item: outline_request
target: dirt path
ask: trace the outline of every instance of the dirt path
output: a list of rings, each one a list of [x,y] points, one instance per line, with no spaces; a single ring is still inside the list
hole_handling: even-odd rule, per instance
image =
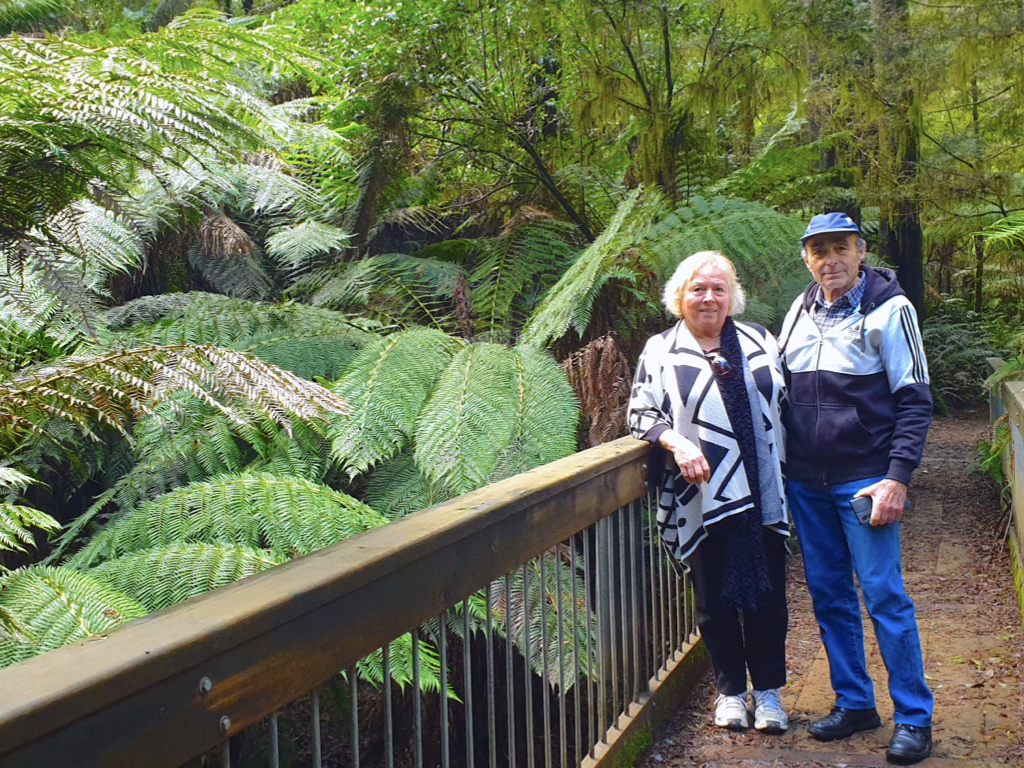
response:
[[[1024,765],[1024,641],[1012,586],[1008,552],[1000,543],[1000,517],[994,484],[975,468],[976,441],[987,436],[987,415],[935,419],[922,463],[910,492],[914,508],[903,520],[903,570],[908,592],[915,602],[925,656],[925,670],[936,698],[933,757],[920,765],[926,767]],[[808,736],[807,722],[827,713],[833,701],[826,660],[811,609],[799,555],[790,559],[789,603],[791,616],[788,644],[789,683],[783,698],[791,718],[791,730],[780,738],[751,732],[736,734],[711,726],[713,691],[710,675],[640,763],[640,768],[755,765],[881,766],[891,730],[892,705],[887,696],[886,675],[865,613],[869,671],[874,679],[883,728],[826,745]]]

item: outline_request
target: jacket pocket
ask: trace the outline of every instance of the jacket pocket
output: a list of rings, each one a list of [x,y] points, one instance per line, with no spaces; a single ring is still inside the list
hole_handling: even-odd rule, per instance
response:
[[[800,404],[790,402],[785,421],[787,440],[787,460],[805,464],[826,467],[832,464],[847,464],[864,459],[872,448],[874,441],[871,432],[860,422],[855,405]]]
[[[829,405],[821,404],[818,428],[818,443],[821,453],[821,458],[838,462],[843,464],[866,459],[873,447],[873,435],[862,423],[858,415],[856,405]]]

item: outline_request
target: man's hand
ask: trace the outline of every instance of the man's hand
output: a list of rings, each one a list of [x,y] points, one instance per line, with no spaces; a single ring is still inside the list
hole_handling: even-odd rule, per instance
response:
[[[658,438],[659,444],[671,451],[684,479],[691,483],[699,483],[709,481],[711,476],[711,469],[706,459],[701,451],[694,443],[673,430],[667,429]]]
[[[855,497],[871,496],[873,501],[873,508],[870,522],[871,526],[881,526],[901,519],[904,509],[907,493],[907,486],[895,479],[886,479],[867,487],[856,493]]]

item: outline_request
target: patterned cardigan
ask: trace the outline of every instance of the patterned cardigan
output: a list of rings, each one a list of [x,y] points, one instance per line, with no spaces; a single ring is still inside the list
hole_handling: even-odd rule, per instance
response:
[[[682,563],[706,536],[707,527],[729,516],[750,509],[754,504],[740,452],[717,384],[704,353],[681,319],[674,327],[649,339],[638,363],[628,409],[628,423],[632,436],[655,443],[664,429],[671,428],[700,447],[713,473],[708,483],[694,484],[684,481],[670,452],[665,451],[665,471],[659,494],[658,513],[662,541]],[[786,394],[775,338],[761,326],[736,322],[741,347],[759,393],[759,404],[772,455],[783,519],[765,519],[764,524],[786,536],[790,532],[783,477],[785,454],[781,412]]]

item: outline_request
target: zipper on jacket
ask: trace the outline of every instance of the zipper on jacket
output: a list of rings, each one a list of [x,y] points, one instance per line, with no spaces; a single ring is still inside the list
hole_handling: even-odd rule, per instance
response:
[[[818,332],[819,337],[818,342],[817,356],[815,364],[815,387],[816,391],[815,400],[816,414],[814,436],[814,445],[817,450],[820,443],[820,418],[821,410],[820,406],[821,396],[820,373],[820,361],[824,338],[823,334],[815,321],[811,318],[814,325]],[[823,467],[822,474],[822,482],[823,486],[827,486],[826,479],[826,471]]]

